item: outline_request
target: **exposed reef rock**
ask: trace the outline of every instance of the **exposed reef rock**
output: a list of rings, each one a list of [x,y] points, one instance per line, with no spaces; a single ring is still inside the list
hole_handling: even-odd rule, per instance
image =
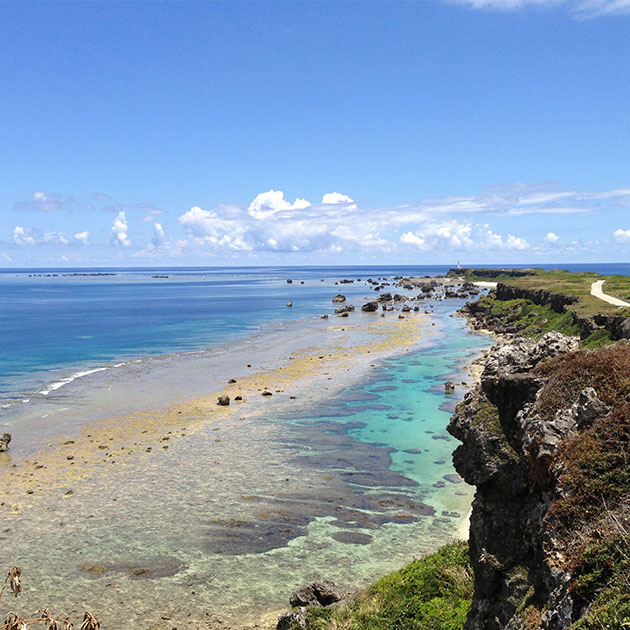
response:
[[[510,345],[496,346],[485,355],[480,383],[460,402],[447,430],[462,442],[453,455],[455,468],[467,482],[477,487],[470,524],[470,550],[475,588],[466,630],[525,630],[531,628],[555,630],[571,627],[623,627],[615,622],[630,618],[630,597],[627,593],[630,511],[630,473],[627,459],[630,409],[630,343],[624,342],[597,350],[579,350],[577,340],[552,331],[539,340],[517,339]],[[594,619],[604,619],[603,625],[588,625]],[[594,548],[602,555],[594,561]]]
[[[0,436],[0,452],[4,452],[8,451],[8,444],[10,443],[11,439],[11,434],[7,433],[5,433]]]

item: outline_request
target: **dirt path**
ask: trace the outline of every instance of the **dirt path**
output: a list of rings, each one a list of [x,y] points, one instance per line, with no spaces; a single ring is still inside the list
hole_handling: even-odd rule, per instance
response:
[[[597,298],[613,305],[622,307],[625,306],[630,306],[630,303],[615,297],[605,294],[602,289],[605,280],[599,280],[592,283],[591,288],[591,295]]]

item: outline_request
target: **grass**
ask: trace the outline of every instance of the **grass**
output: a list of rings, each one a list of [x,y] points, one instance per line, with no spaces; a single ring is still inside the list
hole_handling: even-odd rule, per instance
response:
[[[597,313],[609,313],[630,315],[630,308],[623,309],[605,302],[590,295],[591,284],[598,280],[606,280],[602,290],[608,294],[630,301],[630,277],[617,275],[607,276],[591,272],[574,273],[563,270],[532,269],[523,270],[527,275],[514,276],[510,275],[510,269],[495,277],[489,278],[484,269],[475,269],[461,270],[460,274],[465,276],[470,281],[479,281],[490,280],[526,289],[543,289],[555,294],[561,294],[579,297],[579,302],[572,309],[583,315],[591,315]]]
[[[479,300],[479,306],[488,309],[488,317],[498,318],[504,324],[510,324],[517,330],[518,334],[538,339],[543,336],[546,332],[557,331],[574,336],[579,334],[579,328],[574,321],[571,313],[558,313],[545,306],[536,305],[528,299],[498,300],[486,296]],[[589,348],[591,343],[603,345],[604,339],[599,335],[588,342]],[[611,340],[609,333],[606,338]]]
[[[309,630],[462,630],[470,606],[473,589],[472,574],[468,556],[468,545],[463,541],[444,546],[433,554],[415,561],[399,571],[386,575],[365,591],[360,592],[346,607],[320,608],[310,609],[308,615]]]

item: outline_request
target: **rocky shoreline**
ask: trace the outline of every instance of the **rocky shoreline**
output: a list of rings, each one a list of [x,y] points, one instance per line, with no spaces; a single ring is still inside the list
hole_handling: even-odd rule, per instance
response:
[[[630,569],[623,559],[630,550],[630,476],[626,459],[630,427],[630,384],[626,377],[630,361],[630,342],[625,341],[597,350],[581,350],[578,339],[552,331],[537,341],[503,334],[501,341],[474,363],[475,383],[451,418],[447,431],[462,442],[452,457],[458,474],[477,489],[472,508],[469,545],[474,581],[472,606],[465,625],[466,630],[524,630],[530,628],[557,630],[572,627],[580,621],[579,628],[619,628],[630,619],[630,596],[625,586],[630,578]],[[308,601],[282,617],[277,628],[310,628]],[[592,549],[598,549],[601,558],[593,566]],[[601,626],[600,619],[613,620],[609,625]],[[346,606],[346,600],[333,605]]]

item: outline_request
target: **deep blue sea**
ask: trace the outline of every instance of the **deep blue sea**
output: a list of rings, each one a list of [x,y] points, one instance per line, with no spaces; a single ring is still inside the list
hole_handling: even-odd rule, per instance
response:
[[[362,267],[280,267],[96,269],[6,269],[0,271],[0,402],[26,396],[46,384],[46,374],[51,371],[58,379],[60,370],[67,369],[68,374],[94,369],[122,359],[208,348],[251,334],[277,322],[313,317],[330,310],[331,293],[338,290],[349,296],[368,294],[369,288],[362,283],[335,285],[341,278],[360,279],[406,275],[439,275],[448,271],[449,266]],[[630,264],[577,264],[561,266],[569,270],[630,275]],[[559,265],[537,265],[553,269]],[[289,300],[293,303],[292,309],[285,306]]]

